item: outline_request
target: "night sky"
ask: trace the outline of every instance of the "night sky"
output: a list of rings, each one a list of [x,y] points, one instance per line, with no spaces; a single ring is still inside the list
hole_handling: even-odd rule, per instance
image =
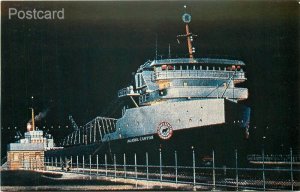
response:
[[[182,1],[168,2],[5,2],[1,2],[1,47],[2,51],[1,64],[1,115],[2,149],[6,148],[6,143],[11,142],[17,130],[24,133],[31,114],[28,108],[33,105],[37,113],[49,109],[47,116],[37,126],[45,126],[48,131],[56,134],[57,127],[69,125],[68,116],[72,115],[78,125],[82,125],[97,116],[103,114],[116,98],[117,90],[129,85],[132,81],[132,75],[143,62],[155,59],[155,42],[157,37],[159,57],[168,57],[168,47],[170,43],[172,57],[187,57],[187,49],[185,43],[177,44],[176,35],[183,34],[185,29],[181,17],[184,12],[183,5],[187,4],[188,10],[192,15],[191,31],[199,36],[194,41],[197,57],[234,58],[245,62],[248,81],[240,85],[249,88],[249,99],[244,103],[252,108],[250,131],[253,146],[260,147],[262,136],[266,136],[265,142],[271,153],[279,148],[299,147],[299,71],[299,5],[297,1],[240,1]],[[30,20],[8,19],[8,10],[11,6],[20,10],[58,10],[65,8],[65,20]],[[67,132],[61,132],[56,137],[61,137]]]

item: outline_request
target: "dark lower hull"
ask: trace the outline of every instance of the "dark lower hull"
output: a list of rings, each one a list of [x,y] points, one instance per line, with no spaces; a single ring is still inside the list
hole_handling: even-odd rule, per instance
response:
[[[102,143],[96,143],[88,145],[81,145],[68,147],[63,149],[46,151],[46,157],[74,157],[79,156],[81,162],[83,154],[86,160],[91,155],[93,162],[98,154],[99,158],[99,163],[104,163],[104,156],[107,155],[107,163],[113,163],[113,157],[115,154],[117,163],[122,164],[124,160],[124,153],[126,156],[126,160],[127,164],[134,164],[134,157],[136,153],[138,164],[146,164],[146,153],[148,153],[148,163],[154,165],[158,165],[160,160],[160,151],[162,159],[164,165],[174,165],[175,159],[175,151],[176,151],[178,159],[177,158],[178,165],[192,165],[193,155],[193,149],[195,153],[196,166],[200,166],[208,164],[212,161],[212,155],[214,150],[215,164],[221,166],[235,166],[235,149],[238,149],[239,159],[239,163],[246,163],[246,156],[248,149],[248,143],[245,137],[245,129],[233,124],[225,124],[221,125],[218,125],[174,131],[172,137],[166,140],[161,139],[158,134],[138,137],[127,139],[123,139]]]

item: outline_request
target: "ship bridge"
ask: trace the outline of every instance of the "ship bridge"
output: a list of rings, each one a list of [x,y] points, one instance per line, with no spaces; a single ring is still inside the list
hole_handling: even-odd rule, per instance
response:
[[[235,85],[247,80],[244,70],[245,64],[243,61],[226,59],[202,58],[179,58],[177,59],[167,59],[148,61],[139,68],[135,76],[135,85],[120,90],[118,96],[121,97],[125,96],[138,97],[140,105],[149,105],[168,100],[169,101],[175,101],[188,98],[189,99],[218,98],[226,98],[233,101],[243,100],[248,98],[248,88],[236,87]]]

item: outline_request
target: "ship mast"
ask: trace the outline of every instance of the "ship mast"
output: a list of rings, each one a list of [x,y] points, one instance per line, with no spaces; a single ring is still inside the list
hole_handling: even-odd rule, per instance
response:
[[[189,56],[192,60],[194,58],[195,48],[192,46],[193,36],[198,36],[191,33],[190,32],[189,28],[189,24],[191,21],[191,15],[186,12],[186,5],[184,5],[185,11],[185,12],[182,17],[182,19],[185,24],[185,26],[186,34],[182,35],[178,35],[177,37],[186,37],[187,39],[187,43],[189,55]]]
[[[186,31],[187,41],[189,53],[189,57],[192,58],[193,58],[193,56],[192,43],[189,30],[189,26],[187,22],[185,27],[186,29]]]

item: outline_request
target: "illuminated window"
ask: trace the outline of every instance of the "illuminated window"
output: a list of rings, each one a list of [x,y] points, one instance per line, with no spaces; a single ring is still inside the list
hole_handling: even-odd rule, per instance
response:
[[[19,160],[19,156],[18,153],[14,153],[13,157],[14,161],[18,161]]]

